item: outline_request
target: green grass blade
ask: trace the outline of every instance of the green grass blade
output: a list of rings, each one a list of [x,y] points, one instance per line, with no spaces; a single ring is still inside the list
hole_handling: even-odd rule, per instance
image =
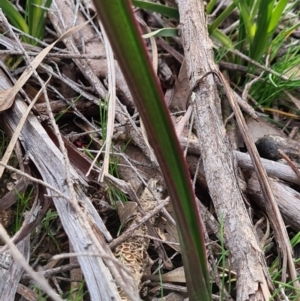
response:
[[[248,6],[246,1],[244,0],[233,0],[233,1],[239,9],[240,13],[240,19],[242,19],[245,29],[247,40],[248,38],[250,45],[255,35],[255,25],[252,19],[251,14],[251,9],[250,11],[251,5],[250,7]]]
[[[270,60],[271,61],[274,59],[277,54],[279,50],[282,46],[283,44],[293,31],[295,31],[299,26],[300,28],[300,22],[291,27],[281,31],[272,41],[271,43],[271,47]]]
[[[152,2],[142,1],[136,0],[132,0],[132,4],[137,7],[154,12],[160,13],[162,15],[176,19],[179,19],[179,13],[177,9],[163,5],[154,3]]]
[[[283,14],[287,4],[288,4],[288,0],[281,0],[275,5],[275,0],[271,0],[267,1],[260,1],[260,4],[258,12],[257,21],[257,28],[255,36],[253,42],[250,46],[250,57],[258,61],[268,48],[273,35],[278,25],[279,21]]]
[[[208,2],[206,8],[206,12],[207,14],[211,14],[217,2],[217,0],[212,0]]]
[[[46,21],[46,9],[44,8],[49,8],[51,4],[52,0],[47,0],[44,4],[44,0],[27,0],[26,7],[26,17],[29,28],[29,31],[31,35],[41,40],[44,36],[45,27]],[[33,44],[37,42],[32,41]]]
[[[229,49],[233,49],[234,48],[234,44],[233,46],[231,39],[227,37],[224,33],[217,29],[215,29],[211,34],[211,36],[220,42],[225,48]]]
[[[268,26],[270,18],[271,18],[272,12],[273,1],[261,1],[259,6],[256,24],[256,30],[254,38],[251,44],[250,45],[250,51],[249,56],[253,59],[257,61],[259,61],[261,57],[261,56],[266,50],[269,45],[268,44],[270,37],[268,34]]]
[[[27,24],[22,16],[12,4],[7,0],[1,0],[0,3],[0,7],[3,11],[9,21],[12,25],[26,33],[29,33],[29,30]]]
[[[131,8],[131,2],[127,0],[94,0],[97,11],[109,38],[110,42],[128,85],[146,129],[149,140],[153,148],[162,171],[174,208],[178,229],[190,300],[211,300],[210,285],[206,263],[206,253],[200,219],[196,206],[194,193],[191,185],[190,176],[167,108],[157,78],[154,73],[143,41]]]
[[[45,22],[45,18],[43,18],[43,16],[44,12],[42,8],[38,7],[38,6],[42,5],[42,0],[27,0],[29,4],[28,18],[28,22],[30,30],[31,35],[39,39],[43,37]]]
[[[209,34],[213,33],[223,22],[224,20],[228,18],[228,17],[232,12],[236,6],[237,5],[233,2],[217,17],[209,27]]]
[[[268,33],[269,32],[270,34],[274,34],[273,33],[277,27],[280,19],[281,18],[284,11],[289,1],[287,0],[279,0],[277,4],[275,8],[274,8],[272,13],[272,17],[269,23]]]
[[[143,35],[143,38],[158,37],[178,37],[179,33],[179,30],[175,28],[163,28]]]

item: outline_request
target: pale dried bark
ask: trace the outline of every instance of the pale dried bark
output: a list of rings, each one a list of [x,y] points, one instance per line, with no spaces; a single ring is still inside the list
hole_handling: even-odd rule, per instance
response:
[[[279,179],[283,180],[289,183],[293,183],[298,185],[300,184],[300,180],[290,166],[286,165],[282,163],[269,160],[261,158],[262,163],[268,175],[268,176],[275,177]],[[249,154],[240,152],[234,150],[233,153],[237,162],[239,166],[244,169],[253,171],[254,167],[251,159]],[[188,145],[188,154],[200,155],[199,143],[197,139],[189,140],[189,141],[185,138],[181,137],[180,142],[183,148],[186,148]]]
[[[230,252],[232,267],[237,273],[237,301],[250,300],[266,300],[271,296],[268,287],[269,281],[263,253],[256,239],[252,224],[246,210],[241,192],[239,188],[235,174],[235,167],[234,157],[230,148],[223,123],[220,117],[220,103],[213,75],[208,75],[200,82],[199,87],[195,88],[197,119],[196,126],[205,173],[210,195],[213,201],[219,220],[223,220],[224,226],[224,234],[227,240],[227,246]],[[208,36],[204,11],[203,2],[195,0],[177,0],[181,21],[181,32],[191,90],[193,89],[198,79],[216,69],[213,59],[212,44]]]
[[[58,213],[63,226],[76,253],[96,253],[105,254],[109,257],[114,258],[101,232],[105,226],[90,200],[86,195],[83,189],[85,182],[72,167],[71,169],[71,178],[74,184],[76,192],[76,197],[84,203],[86,216],[86,220],[82,220],[76,213],[68,201],[47,189],[48,194],[52,196]],[[61,153],[49,137],[35,116],[30,115],[24,126],[19,139],[26,153],[35,165],[44,181],[62,192],[70,198],[70,194],[65,183],[66,175],[63,167],[64,163],[63,158]],[[89,291],[92,300],[120,300],[111,272],[115,273],[114,278],[120,273],[111,261],[107,259],[105,265],[101,257],[91,256],[79,256],[78,259],[82,269]],[[24,113],[26,109],[26,105],[18,98],[11,109],[2,114],[3,121],[14,131],[21,117]],[[10,88],[10,84],[6,79],[3,72],[0,77],[0,91]],[[87,222],[92,228],[94,238],[92,238],[86,227]],[[92,242],[96,240],[101,249],[98,249]],[[111,241],[111,236],[106,238]],[[109,266],[110,270],[106,267]]]
[[[22,267],[13,261],[12,257],[8,251],[7,251],[0,255],[1,268],[0,269],[0,301],[15,300],[15,295],[17,291],[18,285],[24,271]],[[30,246],[30,236],[27,236],[26,238],[17,244],[17,247],[26,259],[27,261],[29,260]],[[8,268],[6,270],[3,266]]]
[[[300,193],[292,189],[292,188],[276,179],[269,178],[270,184],[279,208],[286,225],[292,227],[296,232],[300,230],[300,222],[299,218],[300,214]],[[257,205],[265,209],[267,205],[256,176],[254,173],[247,183],[247,190],[252,200],[256,201]]]

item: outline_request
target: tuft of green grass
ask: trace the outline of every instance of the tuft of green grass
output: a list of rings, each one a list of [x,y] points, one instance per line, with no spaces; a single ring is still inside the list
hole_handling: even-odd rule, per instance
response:
[[[69,106],[58,114],[57,115],[55,119],[56,122],[63,117],[64,114],[71,108],[73,107],[71,106],[75,106],[75,105],[80,98],[82,96],[80,95],[78,96],[73,100],[72,101]]]
[[[26,12],[25,19],[28,25],[29,33],[31,35],[36,38],[40,40],[42,40],[44,36],[46,24],[46,16],[47,10],[50,6],[52,2],[52,0],[27,0],[26,3]],[[32,40],[31,44],[36,44],[36,42]]]
[[[101,132],[102,140],[104,141],[106,140],[107,130],[108,107],[108,99],[104,99],[101,106],[99,104],[99,121],[101,128]],[[119,190],[113,187],[108,187],[107,190],[108,195],[112,205],[115,206],[116,200],[120,201],[124,203],[128,201],[126,194]],[[118,170],[119,159],[113,154],[113,146],[112,149],[112,153],[110,157],[109,168],[109,173],[117,178],[120,178]],[[129,142],[122,148],[121,152],[124,152]]]
[[[241,45],[241,49],[248,49],[248,56],[257,61],[261,60],[262,56],[266,54],[272,39],[273,35],[286,11],[288,0],[280,0],[276,2],[273,0],[258,0],[254,1],[244,0],[239,1],[237,0],[233,0],[240,13],[240,20],[239,41],[246,41],[249,47],[245,47],[244,43],[238,45]]]
[[[99,117],[100,131],[103,143],[105,142],[106,138],[107,131],[108,105],[108,99],[104,99],[99,101]],[[112,205],[115,206],[116,201],[120,201],[124,203],[128,201],[126,194],[119,190],[113,187],[107,187],[106,191]],[[120,178],[118,170],[119,159],[113,154],[113,146],[112,149],[112,153],[110,157],[109,168],[109,173],[117,178]],[[95,160],[95,156],[89,151],[89,147],[92,143],[92,138],[89,145],[84,148],[84,152],[91,160]],[[127,146],[130,141],[128,141],[126,145],[121,149],[121,152],[124,152]],[[97,166],[101,167],[101,163],[98,161],[96,161]]]
[[[52,2],[52,0],[26,0],[26,11],[25,16],[22,16],[14,5],[8,0],[0,0],[0,7],[3,11],[10,23],[15,27],[27,34],[40,40],[42,40],[44,36],[45,29],[46,23],[46,13]],[[33,45],[37,44],[36,40],[25,36],[23,36],[22,39],[23,41]]]
[[[60,245],[53,234],[51,228],[52,224],[54,223],[58,216],[58,214],[56,211],[52,211],[51,209],[49,210],[48,210],[45,216],[42,221],[42,226],[45,231],[50,239],[52,240],[56,247],[59,252],[60,252]]]
[[[281,0],[277,1],[271,0],[234,0],[212,23],[208,25],[210,35],[220,42],[226,49],[235,48],[257,62],[261,62],[271,50],[271,58],[274,58],[279,48],[273,47],[276,43],[278,47],[280,41],[282,45],[293,31],[300,26],[300,22],[296,24],[285,22],[286,25],[284,30],[278,30],[278,26],[283,23],[284,18],[291,12],[296,3],[289,4],[289,0]],[[225,34],[218,28],[232,13],[236,7],[239,12],[239,26],[229,34]],[[216,2],[211,0],[207,6],[207,11],[212,12]],[[234,62],[238,64],[246,64],[239,57],[235,57]]]
[[[278,257],[276,257],[271,264],[269,270],[272,280],[276,288],[273,293],[272,298],[271,300],[275,300],[279,296],[281,296],[281,291],[282,289],[288,298],[288,300],[295,301],[299,299],[300,295],[300,290],[294,287],[292,281],[286,283],[282,283],[282,282],[278,280],[281,279],[282,269],[279,265],[279,261],[280,262]],[[291,240],[291,244],[294,249],[296,247],[295,246],[300,244],[300,232],[297,232]],[[295,265],[296,264],[300,262],[299,258],[294,261]],[[298,275],[297,280],[300,281],[300,275]],[[297,292],[297,294],[295,294],[295,289]]]
[[[30,192],[27,192],[20,194],[19,191],[15,190],[18,199],[17,202],[16,207],[15,220],[13,228],[14,233],[15,233],[21,228],[23,217],[23,213],[24,215],[25,211],[30,209],[30,208],[29,204],[32,198],[33,190],[33,188],[32,188],[28,191]]]
[[[224,238],[224,218],[222,217],[220,221],[220,238],[221,252],[219,260],[220,265],[221,265],[222,270],[221,285],[222,283],[220,295],[221,299],[221,300],[225,300],[224,292],[225,288],[226,276],[226,264],[227,260],[228,252],[225,247]],[[229,271],[228,275],[229,279],[229,285],[227,289],[227,290],[230,294],[230,288],[231,282],[230,280],[231,274]]]
[[[81,281],[79,286],[77,290],[75,291],[71,291],[67,293],[66,301],[80,301],[85,299],[83,299],[87,294],[88,292],[84,290],[85,288],[85,281]]]
[[[287,76],[291,79],[285,81],[275,76],[266,73],[261,80],[252,85],[250,92],[251,96],[261,105],[265,107],[272,107],[275,100],[282,99],[287,99],[285,92],[291,92],[299,88],[300,82],[300,70],[299,72],[300,57],[299,53],[300,49],[299,45],[296,49],[288,51],[285,55],[275,61],[272,67],[273,70],[283,75]]]

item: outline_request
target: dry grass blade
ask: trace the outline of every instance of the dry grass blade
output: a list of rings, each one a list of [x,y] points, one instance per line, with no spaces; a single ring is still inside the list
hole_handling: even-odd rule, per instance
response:
[[[13,87],[7,90],[0,93],[0,112],[5,110],[9,108],[12,104],[16,95],[27,81],[46,56],[55,45],[57,43],[77,32],[79,30],[84,26],[90,22],[88,21],[77,26],[72,28],[67,31],[58,39],[53,43],[41,51],[33,60],[30,64],[25,70]],[[8,23],[5,17],[0,10],[0,17]]]
[[[12,88],[5,91],[3,91],[0,95],[0,112],[9,109],[13,103],[14,97],[13,99],[10,95],[13,89],[14,88]]]
[[[104,158],[100,180],[102,182],[104,178],[104,175],[109,173],[109,163],[111,144],[113,133],[115,117],[116,97],[116,82],[115,65],[114,56],[110,44],[103,27],[100,23],[105,43],[105,48],[107,56],[108,68],[108,83],[109,87],[108,92],[109,92],[108,107],[107,121],[106,130],[106,134],[105,153]]]
[[[294,163],[288,156],[288,155],[284,153],[280,148],[278,151],[278,152],[282,157],[288,164],[293,170],[299,179],[300,179],[300,173],[298,169]]]
[[[7,164],[10,157],[12,153],[20,133],[28,115],[31,111],[32,108],[38,99],[42,92],[42,89],[39,90],[39,91],[28,107],[25,114],[22,117],[13,135],[1,160],[2,163]],[[0,179],[2,176],[5,168],[3,167],[5,166],[0,166]],[[51,77],[50,77],[45,84],[45,87],[49,81],[50,81]]]
[[[300,100],[295,97],[286,91],[283,92],[290,98],[290,100],[298,107],[296,108],[300,109]]]

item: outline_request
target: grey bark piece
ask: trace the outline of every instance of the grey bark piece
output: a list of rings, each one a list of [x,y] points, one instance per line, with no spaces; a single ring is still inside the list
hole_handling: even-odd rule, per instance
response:
[[[262,159],[263,165],[267,172],[272,189],[277,203],[286,225],[290,225],[295,231],[300,231],[300,222],[299,218],[300,214],[300,193],[289,187],[288,184],[282,182],[281,180],[287,181],[289,183],[299,184],[299,179],[290,166],[280,163],[264,159]],[[257,202],[259,206],[265,209],[266,203],[257,179],[252,176],[246,185],[241,186],[244,182],[239,181],[239,186],[243,192],[247,192],[251,198]],[[233,151],[240,167],[249,171],[255,171],[249,154]],[[198,157],[190,155],[186,157],[190,170],[193,174],[196,169],[196,165],[198,161]],[[215,229],[212,231],[216,234],[219,230],[219,226],[207,219],[209,217],[204,214],[202,217],[205,222],[208,229]],[[203,164],[200,164],[199,172],[197,176],[198,181],[204,186],[207,187],[205,176],[203,169]],[[201,154],[198,148],[197,152],[194,144],[193,145],[193,153]],[[201,208],[200,213],[205,212],[205,208]],[[206,221],[210,222],[209,225]]]
[[[299,185],[300,184],[300,180],[290,166],[286,165],[282,163],[269,160],[261,158],[261,160],[264,167],[269,177],[275,177],[282,180]],[[249,154],[233,150],[233,154],[239,166],[244,169],[253,171],[254,167]],[[188,144],[188,150],[189,154],[200,155],[199,144],[198,140],[192,140],[187,143],[187,139],[183,138],[180,138],[180,143],[184,149]]]
[[[300,214],[300,193],[294,190],[290,187],[276,179],[269,178],[270,184],[279,208],[286,225],[292,227],[296,231],[300,231],[300,222],[299,218]],[[266,202],[255,174],[254,173],[247,183],[247,190],[252,199],[256,201],[257,205],[265,209],[266,207]]]
[[[290,166],[277,162],[265,159],[261,159],[263,165],[266,170],[269,177],[275,177],[285,181],[289,183],[293,183],[298,185],[300,184],[300,180]],[[234,150],[234,154],[238,162],[239,166],[248,170],[254,170],[254,168],[250,157],[249,154],[243,153]]]
[[[44,181],[56,188],[69,197],[70,196],[66,182],[64,163],[62,155],[58,149],[40,124],[36,117],[30,114],[21,132],[19,139],[23,146],[26,153],[33,162],[39,171]],[[89,199],[85,194],[83,188],[85,184],[84,180],[79,176],[75,170],[71,167],[71,178],[75,186],[77,198],[83,202],[86,209],[86,216],[97,228],[95,233],[94,233],[103,249],[99,250],[92,244],[85,226],[87,223],[77,216],[67,200],[59,196],[53,196],[53,201],[55,205],[63,226],[73,246],[76,253],[103,253],[114,258],[112,253],[108,247],[103,236],[99,234],[104,224]],[[91,299],[96,301],[103,300],[120,300],[114,281],[110,272],[104,263],[101,257],[91,256],[79,256],[78,259],[80,264],[88,286]],[[2,114],[3,121],[14,130],[25,111],[26,105],[19,99],[17,99],[11,109]],[[0,77],[0,91],[9,88],[10,86],[3,73]],[[111,266],[112,262],[108,259],[106,264]],[[47,190],[48,195],[54,195],[51,191]]]
[[[22,267],[17,263],[13,259],[10,253],[10,249],[0,254],[0,260],[2,267],[0,267],[0,301],[15,300],[15,296],[17,291],[18,286],[24,271]],[[27,262],[29,262],[30,254],[30,235],[27,235],[24,239],[16,244],[17,247]],[[37,215],[40,206],[36,206],[33,210],[33,214],[28,222],[34,221],[34,216]]]
[[[0,256],[1,259],[6,258],[9,265],[8,269],[0,268],[0,301],[14,300],[18,285],[21,278],[23,274],[23,268],[18,264],[14,262],[10,254],[9,249],[2,254]],[[30,237],[28,236],[17,244],[17,247],[26,259],[27,261],[29,260],[30,246]]]
[[[220,102],[213,75],[207,75],[194,90],[197,116],[196,126],[208,188],[216,210],[219,220],[223,220],[224,226],[224,232],[230,252],[233,269],[238,272],[236,301],[268,299],[270,293],[267,286],[268,282],[267,271],[262,251],[259,246],[239,188],[235,174],[235,166],[234,157],[230,149],[224,126],[220,116]],[[212,44],[208,36],[204,11],[203,2],[195,0],[177,0],[180,15],[181,33],[187,66],[187,72],[192,90],[197,80],[211,71],[216,69],[213,59]]]
[[[25,150],[38,169],[44,181],[57,188],[63,193],[70,197],[65,179],[64,164],[62,155],[34,116],[30,115],[20,135],[20,140]],[[78,259],[87,283],[92,300],[120,300],[120,299],[110,272],[100,257],[90,256],[79,256]],[[58,196],[52,198],[64,228],[73,246],[76,253],[100,253],[91,243],[87,230],[85,229],[83,221],[76,215],[68,201]],[[6,121],[14,129],[25,110],[25,104],[18,99],[13,106],[11,111],[3,114]],[[74,169],[71,169],[71,177],[74,182],[77,195],[79,199],[83,200],[84,193],[82,189],[83,181],[78,175]],[[84,203],[87,208],[88,215],[93,221],[96,216],[100,219],[89,199],[85,196]],[[114,256],[107,247],[104,251],[100,249],[101,253],[106,252],[108,256]],[[105,241],[100,242],[103,247]],[[89,212],[93,211],[93,217]],[[48,190],[50,196],[52,192]]]
[[[38,169],[44,181],[61,190],[62,192],[70,197],[65,180],[64,165],[62,155],[34,116],[31,115],[24,127],[21,133],[20,140],[25,150]],[[87,283],[92,300],[120,300],[112,276],[100,257],[83,256],[79,256],[78,259]],[[84,224],[72,209],[70,204],[63,198],[56,196],[53,200],[64,228],[73,246],[76,253],[98,253],[99,251],[92,245],[85,228]],[[25,110],[25,106],[22,102],[17,100],[11,111],[7,113],[4,113],[4,117],[13,129],[14,128],[21,117]],[[78,199],[82,199],[84,193],[81,188],[83,180],[79,178],[75,170],[71,169],[71,176],[76,188]],[[83,200],[89,211],[95,211],[89,199],[87,197]],[[106,247],[105,252],[111,252]],[[94,212],[93,217],[98,215]],[[50,196],[52,192],[48,190]]]

